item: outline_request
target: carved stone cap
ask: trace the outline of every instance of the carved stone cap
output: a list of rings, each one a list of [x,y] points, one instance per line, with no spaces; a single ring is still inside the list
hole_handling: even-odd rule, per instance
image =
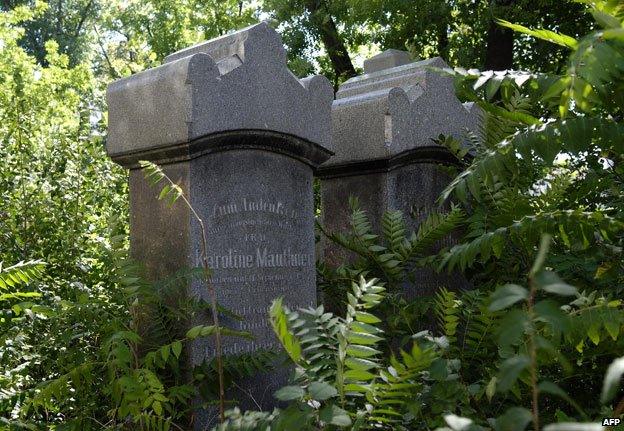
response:
[[[325,77],[315,76],[299,80],[287,69],[285,52],[280,36],[264,22],[231,34],[184,49],[167,57],[163,65],[114,82],[108,88],[109,128],[106,149],[112,158],[123,164],[141,157],[145,153],[156,155],[159,149],[169,151],[178,145],[187,146],[197,141],[205,142],[208,137],[237,132],[285,135],[319,147],[320,153],[331,154],[331,102],[333,98],[332,86]]]
[[[408,52],[394,49],[389,49],[370,58],[365,60],[363,65],[365,74],[373,73],[382,70],[406,64],[412,62],[411,56]]]
[[[446,64],[440,57],[379,70],[349,79],[339,87],[332,109],[332,143],[335,154],[321,169],[329,166],[344,165],[375,160],[392,158],[398,154],[420,147],[429,147],[433,144],[431,140],[440,134],[453,135],[460,138],[467,129],[477,132],[478,110],[463,105],[455,96],[452,79],[441,75],[429,68],[447,68]],[[393,51],[387,55],[383,53],[373,58],[378,60],[377,64],[388,64],[388,58],[392,58],[391,64],[406,58]]]

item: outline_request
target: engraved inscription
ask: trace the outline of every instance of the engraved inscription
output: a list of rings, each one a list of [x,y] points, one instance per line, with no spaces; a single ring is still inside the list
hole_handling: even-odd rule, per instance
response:
[[[264,212],[288,216],[295,218],[297,213],[292,209],[287,209],[284,203],[280,201],[272,201],[261,198],[256,199],[244,198],[239,202],[230,202],[214,206],[212,214],[213,217],[224,216],[237,213],[248,212]]]
[[[313,242],[301,241],[301,231],[312,227],[302,224],[311,220],[304,220],[292,204],[282,199],[254,195],[220,201],[209,207],[208,230],[209,237],[218,238],[210,244],[207,260],[212,272],[212,282],[217,292],[220,304],[240,316],[241,320],[224,317],[224,324],[230,328],[253,333],[254,341],[228,337],[224,342],[224,353],[231,354],[254,351],[260,348],[273,349],[280,347],[270,325],[268,315],[271,302],[278,297],[284,297],[285,303],[297,307],[313,306],[315,297],[314,289],[300,285],[305,280],[313,280],[314,266]],[[207,343],[205,350],[206,355],[214,355],[213,346]]]
[[[290,248],[288,248],[280,252],[263,247],[264,248],[256,248],[254,254],[243,254],[237,250],[231,248],[224,254],[212,254],[207,256],[208,265],[212,269],[228,269],[226,268],[245,269],[267,267],[287,267],[308,266],[313,258],[310,254],[293,253]]]

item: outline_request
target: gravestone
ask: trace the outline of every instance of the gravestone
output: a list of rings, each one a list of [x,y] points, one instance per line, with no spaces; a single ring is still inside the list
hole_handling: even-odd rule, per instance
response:
[[[436,200],[450,179],[439,167],[456,163],[455,157],[446,149],[431,140],[442,134],[460,137],[467,130],[477,131],[478,116],[474,106],[462,104],[455,96],[452,80],[428,68],[433,67],[442,68],[449,67],[439,58],[409,63],[407,52],[388,50],[364,62],[364,74],[350,79],[339,87],[332,109],[332,143],[335,155],[318,169],[317,174],[321,180],[322,221],[329,231],[344,231],[349,229],[350,210],[347,203],[350,195],[357,197],[378,232],[382,214],[388,210],[401,210],[408,219],[408,228],[415,229],[423,221],[436,205]],[[434,270],[422,269],[417,272],[417,284],[406,287],[406,297],[432,294],[438,286],[458,287],[467,285],[461,277],[435,274]],[[324,241],[322,247],[324,258],[330,265],[337,266],[349,259],[349,253],[328,241]]]
[[[108,90],[109,119],[108,152],[115,162],[129,168],[131,255],[145,266],[150,279],[160,279],[182,268],[200,266],[201,230],[189,211],[180,200],[171,207],[157,200],[157,190],[147,184],[136,162],[145,158],[157,163],[182,189],[206,226],[208,238],[208,260],[213,272],[212,280],[220,304],[242,317],[242,321],[224,318],[221,325],[253,333],[255,340],[224,337],[224,354],[238,354],[265,349],[279,351],[279,344],[268,321],[268,309],[274,298],[281,297],[292,308],[316,305],[313,210],[313,169],[329,157],[332,86],[326,78],[319,76],[299,80],[287,69],[285,52],[280,37],[265,22],[169,55],[162,65],[111,84]],[[273,392],[286,382],[286,370],[279,369],[240,383],[241,389],[233,393],[244,407],[271,409],[274,405]],[[213,340],[202,339],[192,343],[188,360],[192,367],[214,357]],[[205,429],[214,419],[215,412],[202,410],[196,418],[195,429]],[[206,289],[201,281],[193,281],[188,292],[210,301]],[[207,318],[194,324],[210,324]]]

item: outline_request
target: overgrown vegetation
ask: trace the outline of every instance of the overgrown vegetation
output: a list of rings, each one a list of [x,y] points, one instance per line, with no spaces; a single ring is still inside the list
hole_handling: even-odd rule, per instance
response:
[[[332,429],[332,416],[319,414],[331,408],[341,418],[349,417],[349,424],[334,424],[334,428],[443,429],[547,430],[600,429],[602,417],[619,417],[623,410],[615,388],[621,376],[622,326],[624,315],[621,298],[624,276],[622,253],[624,218],[622,115],[624,59],[623,6],[615,1],[590,2],[598,30],[579,40],[547,30],[534,30],[505,22],[499,24],[571,49],[568,71],[560,76],[521,72],[446,71],[455,77],[459,96],[480,105],[485,119],[479,135],[470,136],[471,146],[467,152],[455,138],[438,138],[466,162],[440,199],[456,198],[467,214],[454,222],[463,224],[464,238],[457,246],[442,251],[436,260],[422,259],[415,263],[434,264],[441,270],[467,270],[476,289],[466,292],[441,289],[431,309],[439,319],[438,331],[416,333],[396,345],[390,317],[347,332],[352,314],[358,311],[353,299],[366,283],[355,284],[349,295],[344,317],[330,315],[301,327],[295,314],[276,305],[272,318],[286,322],[275,329],[289,352],[298,342],[289,339],[288,322],[299,330],[301,354],[290,355],[305,377],[321,363],[331,372],[302,381],[287,392],[297,400],[286,409],[261,417],[232,411],[227,429],[282,429],[289,417],[303,416],[311,426]],[[345,281],[368,273],[380,278],[381,285],[397,288],[406,278],[407,249],[422,234],[406,235],[398,214],[386,213],[379,237],[372,232],[362,210],[353,206],[352,232],[328,236],[360,257],[353,265],[338,269],[333,294],[344,295]],[[379,371],[378,357],[405,356],[414,340],[425,339],[434,347],[432,358],[417,371],[418,376],[402,387],[416,402],[413,411],[397,392],[396,403],[386,400],[375,384],[390,382]],[[311,365],[305,361],[305,345],[341,346],[340,333],[368,339],[374,349],[354,362],[360,376],[369,377],[351,387],[342,377],[341,363],[350,357],[338,347],[320,351]],[[319,380],[333,389],[329,398],[320,400],[307,388]],[[353,403],[345,402],[344,392],[366,394]],[[393,379],[400,376],[406,365],[394,362]],[[305,311],[305,316],[326,316],[321,309]],[[334,275],[321,268],[326,281]],[[328,321],[340,329],[325,328]],[[374,414],[383,408],[384,416]]]
[[[480,313],[473,322],[459,318],[461,301],[446,290],[439,293],[435,309],[443,334],[437,337],[427,330],[414,334],[404,347],[389,355],[383,355],[381,344],[389,341],[381,328],[383,321],[371,312],[384,300],[384,290],[376,280],[353,282],[344,318],[323,311],[323,307],[292,312],[277,299],[270,312],[275,332],[296,366],[294,385],[284,387],[274,394],[279,400],[292,402],[287,408],[270,413],[230,411],[227,423],[217,429],[226,430],[351,429],[386,429],[397,430],[420,429],[485,430],[522,430],[531,424],[534,430],[541,429],[540,403],[552,410],[545,421],[557,421],[543,429],[562,430],[601,428],[601,421],[593,424],[572,423],[574,416],[584,419],[620,416],[622,407],[596,409],[590,413],[548,376],[561,381],[561,371],[569,373],[571,365],[561,349],[586,330],[582,318],[561,304],[561,298],[580,296],[576,288],[565,283],[554,273],[545,268],[551,237],[544,235],[528,276],[529,288],[514,284],[505,284],[480,304],[490,304],[476,311]],[[620,379],[624,371],[619,358],[612,363],[605,377],[601,395],[594,394],[595,407],[611,402],[619,388]],[[474,380],[474,375],[465,366],[483,365],[480,349],[493,351],[493,376],[487,385]],[[620,326],[623,313],[615,311],[612,316]],[[619,300],[602,306],[613,310],[621,304]],[[463,418],[455,413],[468,414],[476,419]],[[524,392],[528,400],[525,408],[522,404]],[[506,314],[499,311],[512,307]]]
[[[354,263],[338,268],[319,265],[320,286],[328,305],[296,312],[276,301],[269,317],[297,372],[291,384],[275,393],[288,407],[270,412],[229,411],[221,429],[356,429],[549,430],[596,429],[600,418],[622,416],[621,390],[624,269],[624,150],[623,146],[624,70],[624,6],[617,0],[595,0],[560,9],[542,1],[531,13],[518,11],[502,16],[510,21],[555,23],[551,28],[593,31],[583,38],[501,22],[503,28],[516,31],[516,64],[558,74],[452,69],[460,98],[478,103],[484,114],[483,129],[463,148],[458,137],[439,137],[465,163],[440,199],[457,201],[448,214],[433,214],[413,233],[406,230],[402,213],[384,214],[381,232],[374,232],[363,208],[352,202],[352,231],[324,233],[355,255]],[[188,372],[184,357],[192,340],[217,334],[241,336],[217,325],[191,326],[195,313],[214,312],[217,305],[174,294],[193,277],[206,277],[205,270],[189,269],[158,283],[147,283],[127,256],[126,186],[123,172],[107,160],[102,143],[105,130],[102,91],[107,80],[158,64],[166,54],[190,43],[254,21],[254,12],[237,2],[216,2],[200,15],[194,2],[155,2],[145,0],[112,10],[97,2],[58,2],[48,8],[37,2],[0,13],[0,155],[0,239],[0,428],[13,429],[188,429],[196,408],[218,405],[225,386],[234,379],[268,368],[275,358],[270,352],[223,358],[223,364],[205,363]],[[358,2],[301,2],[267,1],[264,5],[282,23],[286,41],[293,49],[291,63],[300,73],[315,66],[341,80],[355,69],[334,53],[314,59],[307,55],[318,42],[327,43],[328,16],[340,24],[343,48],[353,53],[373,40],[385,48],[410,46],[420,56],[439,52],[464,64],[487,64],[484,47],[492,17],[483,10],[507,10],[503,2],[480,2],[476,15],[462,14],[469,2],[429,2],[436,18],[429,21],[419,9],[412,24],[393,25],[404,15],[405,3],[392,1],[382,18],[376,1],[352,15]],[[401,294],[406,283],[414,282],[413,269],[423,266],[463,271],[475,288],[467,292],[443,285],[435,297],[408,302]],[[463,234],[460,244],[429,257],[437,241],[460,227]],[[172,183],[160,196],[180,197]],[[554,54],[552,64],[535,52]],[[163,180],[157,167],[151,166],[152,177]],[[441,38],[450,27],[452,40]],[[528,42],[531,37],[555,43]],[[408,29],[423,28],[413,37]]]

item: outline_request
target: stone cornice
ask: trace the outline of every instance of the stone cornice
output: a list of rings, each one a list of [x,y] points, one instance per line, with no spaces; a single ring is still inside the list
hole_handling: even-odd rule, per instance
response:
[[[331,165],[323,165],[316,169],[315,175],[322,179],[377,173],[385,173],[407,165],[420,164],[434,164],[450,166],[461,166],[461,161],[447,149],[441,146],[435,145],[414,148],[389,157]]]
[[[285,52],[280,36],[264,22],[231,34],[191,47],[169,56],[164,64],[112,83],[108,88],[109,128],[107,140],[107,151],[112,158],[121,161],[130,154],[153,153],[162,149],[196,147],[191,143],[205,136],[238,131],[257,131],[293,136],[331,151],[331,102],[333,98],[333,87],[325,77],[317,76],[299,80],[287,69]]]
[[[164,165],[193,159],[208,154],[220,152],[247,149],[256,149],[281,154],[298,160],[314,168],[329,159],[332,153],[324,147],[312,142],[300,139],[294,136],[262,130],[237,130],[207,135],[189,142],[154,148],[149,150],[121,153],[114,155],[113,160],[122,166],[133,169],[139,167],[138,160],[149,160],[160,165]]]

